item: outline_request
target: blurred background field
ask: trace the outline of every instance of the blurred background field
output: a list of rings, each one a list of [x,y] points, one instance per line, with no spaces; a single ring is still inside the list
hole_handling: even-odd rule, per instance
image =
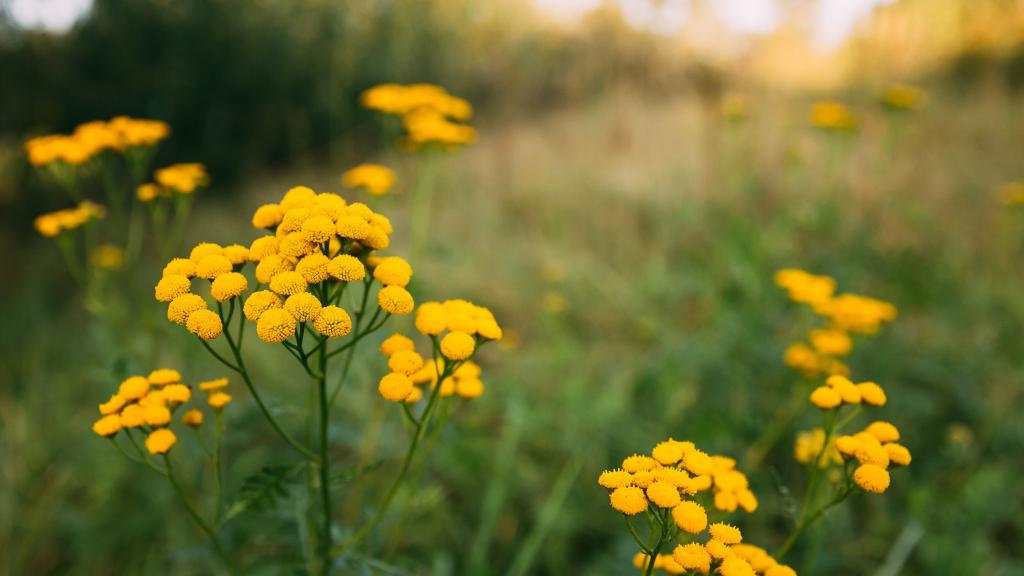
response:
[[[815,566],[805,545],[793,559],[808,574],[1024,574],[1024,397],[1024,207],[1001,202],[1000,185],[1024,178],[1024,2],[1003,0],[901,0],[863,5],[795,0],[658,2],[388,1],[96,0],[66,32],[27,27],[25,1],[0,2],[0,257],[0,564],[8,574],[201,574],[208,561],[200,539],[159,478],[123,459],[90,430],[97,401],[128,373],[176,365],[194,382],[223,373],[187,333],[168,324],[150,293],[164,262],[157,260],[111,275],[107,289],[129,297],[99,310],[73,285],[54,245],[32,230],[33,217],[71,204],[32,173],[21,146],[26,138],[121,114],[165,120],[174,130],[153,164],[206,163],[213,185],[199,193],[180,253],[196,242],[253,238],[251,211],[298,183],[365,201],[397,223],[392,254],[411,256],[417,300],[462,296],[489,306],[506,327],[506,340],[483,355],[487,392],[453,413],[421,478],[366,546],[375,563],[350,565],[343,574],[629,574],[634,547],[595,479],[600,470],[671,435],[739,459],[762,503],[760,511],[736,518],[748,539],[775,549],[789,532],[788,493],[801,478],[791,453],[794,430],[819,425],[809,412],[761,457],[749,450],[786,404],[799,378],[781,360],[786,346],[809,328],[810,318],[771,282],[777,268],[796,267],[836,277],[841,290],[879,297],[897,305],[900,316],[876,337],[859,341],[850,363],[854,376],[885,384],[890,400],[880,417],[898,423],[915,458],[883,496],[862,497],[826,516]],[[476,144],[429,160],[399,152],[376,115],[359,107],[359,93],[381,82],[434,82],[475,103]],[[343,520],[363,515],[401,456],[401,420],[375,393],[384,358],[367,354],[333,423],[338,461],[382,466],[340,488]],[[274,504],[247,512],[260,521],[227,526],[231,547],[271,557],[246,573],[300,573],[289,553],[295,511]],[[239,404],[228,420],[229,494],[262,465],[291,463],[239,387]],[[364,160],[386,163],[399,173],[396,192],[380,198],[341,191],[340,172]],[[408,230],[411,191],[428,173],[437,179],[429,239],[413,261]],[[824,98],[844,102],[857,117],[857,130],[840,133],[810,126],[810,107]],[[887,110],[879,96],[896,81],[925,89],[928,103],[915,110]],[[306,385],[266,377],[283,420]],[[274,353],[252,360],[263,374],[275,374],[281,358]]]

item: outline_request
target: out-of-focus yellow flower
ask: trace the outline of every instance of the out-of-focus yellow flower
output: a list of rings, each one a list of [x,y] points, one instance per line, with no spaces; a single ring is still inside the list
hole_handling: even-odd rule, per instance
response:
[[[402,85],[391,83],[373,87],[363,92],[361,102],[364,107],[389,114],[404,115],[419,109],[429,109],[446,116],[462,121],[468,120],[473,115],[472,107],[468,101],[451,95],[442,87],[429,84]]]
[[[726,93],[719,102],[719,110],[724,119],[734,122],[738,122],[748,119],[750,112],[750,104],[748,98],[743,95],[735,93]]]
[[[894,320],[897,315],[897,308],[890,303],[870,297],[846,293],[825,301],[814,304],[815,312],[820,315],[829,318],[835,328],[846,331],[865,334],[875,334],[883,323]]]
[[[92,121],[79,125],[71,135],[55,134],[30,139],[24,144],[30,163],[37,166],[42,166],[58,161],[74,166],[81,165],[106,150],[122,151],[129,147],[151,145],[167,137],[170,131],[168,125],[159,121],[128,118],[123,116],[115,118],[108,122],[100,121]]]
[[[809,463],[818,458],[818,466],[824,468],[833,463],[842,463],[841,455],[835,446],[834,440],[830,442],[828,449],[824,449],[825,433],[823,429],[817,428],[812,430],[802,431],[797,434],[794,445],[794,458],[801,463]]]
[[[208,185],[209,178],[203,165],[199,163],[182,163],[159,169],[155,172],[154,177],[156,183],[165,188],[170,189],[182,194],[192,194],[197,188]]]
[[[787,290],[791,301],[813,305],[828,301],[832,296],[836,287],[836,282],[832,277],[812,274],[800,269],[782,269],[775,273],[774,280],[777,285]]]
[[[852,351],[852,341],[849,335],[840,330],[828,329],[814,329],[809,334],[809,339],[811,344],[818,353],[828,356],[846,356]]]
[[[148,451],[152,454],[164,454],[168,452],[178,440],[175,435],[169,428],[160,428],[151,432],[145,440],[145,445]]]
[[[906,84],[893,84],[886,88],[881,97],[882,104],[891,109],[896,110],[911,111],[919,109],[926,105],[928,100],[928,94],[923,90],[917,87]]]
[[[76,229],[92,221],[106,216],[106,211],[104,207],[87,200],[81,202],[77,207],[48,213],[37,217],[34,222],[35,227],[40,234],[47,237],[55,237],[62,232]]]
[[[385,194],[392,188],[396,181],[396,176],[392,170],[379,164],[363,163],[342,173],[342,185],[348,188],[356,188],[363,187],[371,194],[377,196]]]
[[[92,261],[94,266],[101,269],[110,270],[120,269],[124,261],[124,251],[119,247],[109,243],[105,243],[97,246],[92,253]]]
[[[197,409],[191,409],[182,414],[181,420],[183,424],[196,428],[202,425],[204,418],[203,413]]]
[[[403,117],[403,125],[407,132],[407,140],[411,145],[416,146],[431,143],[436,143],[450,145],[462,145],[471,143],[476,140],[476,131],[470,126],[456,123],[449,120],[442,114],[434,110],[426,108],[422,108],[417,110],[410,112]]]
[[[849,108],[839,102],[833,101],[823,101],[815,104],[812,108],[810,116],[810,121],[813,126],[823,129],[846,132],[855,130],[857,126],[856,118]]]

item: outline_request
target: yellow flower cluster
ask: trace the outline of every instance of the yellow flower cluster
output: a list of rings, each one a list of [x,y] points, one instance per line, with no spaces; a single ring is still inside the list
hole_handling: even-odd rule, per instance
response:
[[[826,380],[826,385],[815,388],[810,395],[810,402],[822,410],[829,410],[837,408],[843,405],[857,405],[861,404],[873,406],[884,406],[887,400],[884,390],[877,384],[873,382],[863,382],[856,384],[846,377],[841,375],[831,375]]]
[[[480,367],[470,359],[484,342],[501,340],[503,332],[489,309],[458,299],[441,302],[427,302],[420,305],[416,310],[415,326],[420,333],[431,337],[441,356],[428,363],[415,350],[414,342],[406,336],[396,333],[383,342],[380,349],[388,358],[388,365],[391,372],[382,378],[378,388],[381,395],[390,401],[414,403],[425,396],[418,386],[425,385],[431,390],[440,385],[439,395],[443,397],[457,395],[466,398],[478,398],[484,391]],[[374,270],[374,276],[382,281],[409,281],[399,266],[390,267],[383,262]]]
[[[928,94],[923,90],[917,87],[905,84],[893,84],[885,89],[881,96],[881,101],[883,105],[891,109],[909,111],[918,110],[927,104],[928,98]]]
[[[739,507],[750,513],[757,509],[758,501],[749,488],[747,477],[735,468],[735,461],[729,457],[709,455],[699,450],[692,442],[670,439],[656,445],[649,456],[635,454],[624,459],[620,468],[602,472],[597,482],[610,491],[611,507],[629,516],[646,511],[649,506],[671,509],[680,529],[693,533],[701,531],[706,518],[703,507],[687,498],[712,490],[715,509],[731,512]]]
[[[853,348],[852,334],[872,334],[877,332],[883,323],[892,321],[898,312],[892,304],[876,299],[849,293],[835,295],[836,281],[828,276],[812,274],[798,269],[782,269],[775,274],[775,283],[786,290],[791,300],[810,306],[816,315],[828,321],[828,326],[811,330],[808,334],[807,342],[797,342],[790,345],[784,353],[785,363],[808,377],[814,377],[822,374],[835,375],[847,375],[850,369],[839,359],[850,354]]]
[[[407,142],[414,147],[429,143],[452,145],[468,144],[475,140],[477,132],[471,127],[460,123],[468,120],[472,115],[472,107],[468,101],[451,95],[442,87],[429,84],[400,85],[396,84],[384,84],[369,89],[362,94],[361,102],[367,108],[402,117],[403,126],[407,133]]]
[[[342,174],[342,184],[347,188],[364,188],[372,195],[379,196],[387,193],[395,185],[396,177],[393,171],[383,165],[364,163],[348,170]]]
[[[747,576],[759,574],[766,576],[796,576],[796,571],[790,567],[776,561],[765,549],[755,545],[739,542],[730,546],[712,537],[707,543],[693,542],[677,545],[672,554],[658,554],[654,561],[654,569],[670,574],[686,574],[692,571],[704,574],[710,573],[713,562],[718,564],[717,573],[723,576]],[[649,561],[649,555],[639,551],[633,558],[633,564],[637,569],[646,567]],[[715,529],[721,536],[734,537],[732,530],[739,530],[724,524],[717,524]]]
[[[40,166],[59,161],[71,165],[81,165],[105,150],[122,151],[130,147],[150,146],[167,137],[170,131],[168,125],[160,121],[140,119],[118,116],[108,122],[94,121],[79,125],[71,135],[56,134],[29,139],[25,145],[29,160],[33,165]]]
[[[874,493],[882,493],[887,489],[890,483],[889,467],[894,466],[908,466],[912,459],[909,449],[898,443],[900,436],[899,430],[892,423],[881,421],[875,421],[856,434],[839,436],[835,440],[836,449],[844,461],[855,460],[858,464],[852,475],[853,482],[864,491]]]
[[[813,126],[827,130],[831,130],[839,132],[848,132],[857,129],[857,122],[856,118],[849,108],[839,102],[831,101],[823,101],[813,105],[810,116],[810,121]]]
[[[92,429],[97,435],[113,438],[122,430],[131,437],[131,430],[138,429],[144,436],[146,450],[152,454],[165,454],[176,444],[177,437],[170,428],[174,413],[192,399],[192,389],[181,382],[181,374],[175,369],[156,369],[147,376],[133,375],[124,380],[109,400],[99,405],[100,418],[94,422]],[[211,394],[207,401],[214,409],[219,410],[231,399],[221,391],[227,384],[227,378],[199,385],[201,389]],[[194,427],[201,426],[203,419],[203,413],[195,407],[183,412],[180,419],[183,424]],[[219,394],[227,399],[217,398]]]
[[[104,207],[87,200],[81,202],[77,207],[48,213],[38,216],[34,222],[35,229],[42,235],[48,237],[55,237],[63,232],[76,229],[91,221],[105,217],[106,211]]]
[[[826,435],[824,429],[820,428],[810,430],[798,432],[794,444],[794,457],[798,462],[806,464],[817,459],[819,468],[825,468],[834,463],[841,464],[842,458],[835,446],[833,440],[825,450],[825,443]]]
[[[209,183],[209,178],[204,166],[200,163],[181,163],[158,169],[154,175],[155,182],[142,184],[136,190],[136,198],[142,202],[150,202],[159,197],[168,197],[174,192],[181,194],[192,194],[197,188],[205,186]]]

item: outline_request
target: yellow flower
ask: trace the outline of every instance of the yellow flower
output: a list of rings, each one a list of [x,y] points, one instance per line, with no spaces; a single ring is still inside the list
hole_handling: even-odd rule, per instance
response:
[[[713,463],[709,455],[699,450],[695,449],[686,452],[683,457],[683,465],[687,470],[696,475],[706,475],[711,473],[713,469]]]
[[[140,399],[148,392],[150,385],[149,381],[145,377],[139,376],[132,376],[122,381],[119,387],[118,395],[127,401]]]
[[[175,384],[181,381],[181,373],[170,368],[158,368],[145,377],[155,386],[165,386],[168,384]]]
[[[464,332],[449,332],[442,340],[440,344],[440,348],[443,355],[450,360],[464,360],[472,356],[475,349],[475,342],[472,336]]]
[[[126,402],[126,399],[118,394],[114,394],[108,401],[99,405],[99,411],[101,415],[110,415],[119,412]]]
[[[842,398],[840,394],[832,388],[826,386],[822,386],[817,388],[810,394],[810,400],[814,405],[822,409],[834,409],[842,403]]]
[[[756,511],[759,506],[759,503],[756,497],[752,491],[748,489],[744,489],[737,493],[737,498],[739,506],[745,511],[749,513]]]
[[[115,435],[122,427],[121,418],[118,414],[107,414],[98,420],[93,424],[92,429],[98,435],[107,437]]]
[[[181,420],[183,424],[196,428],[200,427],[202,425],[204,418],[203,413],[197,409],[191,409],[182,414]]]
[[[672,508],[680,503],[680,496],[677,488],[669,483],[660,481],[654,481],[646,487],[646,494],[649,500],[657,506],[663,508]]]
[[[831,101],[824,101],[814,105],[811,112],[811,122],[815,127],[839,131],[851,131],[857,128],[857,124],[856,119],[847,107],[837,102]]]
[[[218,411],[222,410],[225,406],[231,402],[232,398],[231,396],[223,392],[215,392],[209,396],[207,402],[210,407]]]
[[[874,421],[865,428],[865,432],[873,436],[883,443],[895,442],[900,439],[900,434],[898,429],[891,423],[883,421]]]
[[[672,465],[678,463],[683,457],[686,451],[694,448],[692,444],[682,442],[670,439],[656,445],[652,451],[652,457],[663,465]]]
[[[673,520],[679,529],[692,534],[697,534],[703,531],[707,525],[708,520],[705,509],[699,504],[693,501],[686,500],[680,503],[672,509]]]
[[[348,188],[364,187],[368,192],[376,196],[383,195],[391,189],[396,180],[395,174],[387,167],[375,164],[364,163],[346,171],[342,176],[342,185]]]
[[[273,308],[263,312],[260,316],[257,322],[257,334],[260,339],[268,343],[279,343],[285,341],[295,333],[296,329],[296,319],[288,311],[278,308]]]
[[[219,390],[227,387],[229,383],[229,379],[225,377],[199,383],[200,390],[207,392]]]
[[[347,282],[362,280],[366,275],[365,266],[358,259],[350,255],[345,254],[334,257],[327,265],[327,272],[333,277],[339,280]]]
[[[281,223],[284,214],[279,205],[275,204],[266,204],[257,208],[252,217],[252,224],[254,228],[261,229],[271,229]]]
[[[246,300],[243,309],[245,316],[251,321],[257,321],[264,312],[271,309],[282,307],[282,303],[279,297],[271,291],[265,290],[261,290],[252,293]]]
[[[205,186],[208,182],[208,176],[203,165],[198,163],[184,163],[170,166],[157,170],[154,174],[154,178],[159,185],[171,189],[183,194],[190,194],[201,186]]]
[[[774,276],[775,283],[788,291],[789,298],[795,302],[804,303],[813,305],[822,302],[828,301],[832,296],[835,290],[836,284],[834,279],[828,276],[811,274],[805,271],[797,269],[781,269]]]
[[[809,339],[812,346],[816,349],[818,353],[829,356],[844,356],[849,354],[852,349],[852,341],[849,335],[842,331],[831,329],[816,329],[810,331]]]
[[[189,259],[197,263],[206,256],[213,255],[223,255],[223,247],[216,243],[202,242],[193,247],[190,252]]]
[[[859,487],[868,492],[877,493],[882,493],[887,489],[890,483],[890,476],[887,470],[880,466],[873,464],[863,464],[854,471],[853,480]]]
[[[294,295],[306,291],[308,284],[299,272],[293,271],[282,271],[272,277],[269,284],[270,289],[275,292],[282,295]]]
[[[826,385],[838,392],[843,402],[850,404],[859,404],[862,400],[860,392],[857,386],[852,383],[849,379],[841,375],[832,375],[827,378]]]
[[[747,561],[737,556],[729,556],[724,558],[718,569],[721,576],[755,576],[756,572]]]
[[[886,404],[887,399],[884,390],[874,382],[863,382],[856,385],[861,395],[862,399],[864,403],[875,406],[881,406]]]
[[[426,335],[437,335],[443,332],[447,327],[447,323],[443,306],[437,302],[426,302],[419,305],[416,312],[415,325],[418,331]]]
[[[406,375],[398,373],[390,373],[381,378],[378,386],[378,390],[382,397],[390,401],[397,402],[403,401],[412,393],[414,386],[411,380]]]
[[[891,465],[900,466],[906,466],[910,464],[912,459],[910,451],[905,447],[897,443],[887,443],[882,447],[886,450]]]
[[[622,463],[622,468],[626,471],[632,473],[654,469],[659,465],[657,463],[653,458],[643,455],[634,454],[624,459]]]
[[[147,425],[154,426],[163,426],[169,424],[171,417],[171,413],[169,409],[162,405],[156,404],[152,404],[144,407],[144,418]]]
[[[382,259],[373,270],[373,277],[386,286],[396,286],[405,287],[409,282],[413,273],[411,266],[403,259],[399,257],[388,257]]]
[[[167,316],[170,321],[183,325],[186,324],[187,319],[191,313],[201,310],[205,310],[207,306],[206,302],[198,295],[190,293],[185,293],[178,296],[174,297],[168,305]]]
[[[301,231],[305,240],[315,244],[326,242],[335,234],[336,230],[335,222],[326,216],[314,216],[309,218],[302,223]]]
[[[306,292],[299,292],[288,297],[284,304],[284,309],[294,317],[296,321],[301,322],[313,321],[320,315],[322,308],[322,304],[312,293]]]
[[[390,336],[381,343],[380,350],[384,355],[389,356],[403,350],[414,350],[414,344],[411,339],[399,333],[395,333]]]
[[[295,186],[288,190],[282,198],[280,205],[282,210],[287,211],[292,208],[300,206],[315,199],[317,194],[311,188],[304,186]]]
[[[170,429],[166,428],[161,428],[151,432],[145,440],[145,444],[148,451],[152,454],[165,454],[171,449],[176,442],[176,437]]]
[[[169,274],[164,276],[159,280],[154,289],[154,295],[156,300],[160,302],[170,302],[179,296],[190,292],[191,286],[191,282],[188,277],[176,274]]]
[[[632,481],[632,476],[630,473],[620,469],[606,470],[599,475],[598,484],[607,489],[613,489],[630,485]]]
[[[144,424],[144,408],[136,404],[128,404],[120,413],[122,427],[127,428],[131,428],[138,427]]]
[[[729,545],[741,543],[742,535],[739,529],[731,525],[719,522],[712,524],[708,527],[709,532],[713,538]]]
[[[313,322],[313,326],[321,335],[329,337],[335,337],[346,336],[351,332],[352,326],[352,322],[347,312],[343,309],[334,305],[330,305],[322,308],[321,312]]]
[[[723,559],[732,556],[732,552],[729,546],[718,540],[712,538],[704,545],[707,551],[714,559]]]
[[[234,266],[239,266],[245,263],[249,258],[249,249],[243,245],[237,244],[232,244],[225,247],[223,254],[232,264]]]
[[[171,404],[183,404],[189,401],[191,397],[191,390],[189,387],[182,384],[170,384],[163,388],[162,391],[163,396],[166,401]]]
[[[647,510],[648,502],[643,492],[640,488],[633,486],[619,487],[610,493],[610,505],[616,510],[627,515],[635,515]]]
[[[190,278],[195,275],[195,262],[189,259],[183,258],[174,258],[163,268],[162,275],[165,277],[169,275],[175,274]]]
[[[395,315],[404,315],[413,312],[414,302],[412,296],[406,289],[398,286],[386,286],[378,292],[378,302],[381,309],[388,313]]]
[[[456,394],[464,398],[470,399],[477,398],[483,394],[484,390],[484,383],[478,378],[472,377],[470,378],[460,378],[456,379]]]
[[[370,233],[372,228],[366,218],[349,213],[338,218],[336,225],[336,232],[339,236],[355,240],[365,240]]]
[[[310,284],[316,284],[328,279],[329,275],[328,268],[330,261],[326,256],[319,252],[314,252],[302,258],[296,265],[295,271],[302,275],[303,279]]]
[[[251,242],[248,255],[249,260],[253,262],[260,262],[269,256],[278,254],[279,250],[279,239],[273,236],[265,236],[256,239]],[[260,280],[261,284],[267,282]]]
[[[921,108],[927,101],[927,94],[919,88],[905,84],[894,84],[886,88],[881,97],[881,102],[887,107],[896,110],[912,111]]]
[[[424,364],[423,358],[417,352],[409,350],[403,350],[390,355],[388,362],[388,366],[391,371],[409,376],[421,369]]]
[[[220,317],[217,313],[204,309],[193,311],[188,316],[186,324],[188,331],[204,340],[211,340],[216,338],[223,332],[223,325]]]
[[[218,276],[211,284],[211,296],[218,301],[223,302],[239,296],[248,289],[248,280],[243,274],[236,272],[230,272]]]
[[[1000,184],[996,188],[996,194],[999,202],[1004,205],[1009,206],[1015,206],[1024,205],[1024,182],[1020,181],[1013,181]]]
[[[764,572],[764,576],[797,576],[796,571],[787,565],[776,564],[776,565],[767,568]]]
[[[105,243],[97,246],[94,250],[91,256],[93,264],[98,268],[108,270],[113,270],[120,269],[123,264],[124,258],[124,251],[119,247],[113,244]]]
[[[695,570],[702,573],[707,573],[710,569],[712,559],[710,555],[702,544],[695,542],[677,545],[673,553],[673,559],[683,568],[689,570]]]
[[[715,508],[723,511],[732,512],[736,510],[738,506],[738,498],[736,494],[732,492],[719,491],[714,494],[713,504]]]
[[[197,277],[209,280],[212,280],[221,275],[232,271],[233,266],[230,260],[222,254],[209,254],[199,259],[196,263],[195,273]]]

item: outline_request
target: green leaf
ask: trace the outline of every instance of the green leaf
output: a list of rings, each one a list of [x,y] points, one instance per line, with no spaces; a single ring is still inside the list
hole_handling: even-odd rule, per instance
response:
[[[280,499],[288,496],[288,486],[296,480],[297,473],[305,467],[305,462],[291,466],[271,466],[265,467],[255,474],[250,476],[244,480],[237,498],[229,507],[224,517],[225,523],[249,509],[265,509],[274,507]]]
[[[330,486],[338,486],[346,484],[355,480],[377,469],[383,464],[383,460],[377,460],[358,467],[339,471],[331,475],[330,482]]]

